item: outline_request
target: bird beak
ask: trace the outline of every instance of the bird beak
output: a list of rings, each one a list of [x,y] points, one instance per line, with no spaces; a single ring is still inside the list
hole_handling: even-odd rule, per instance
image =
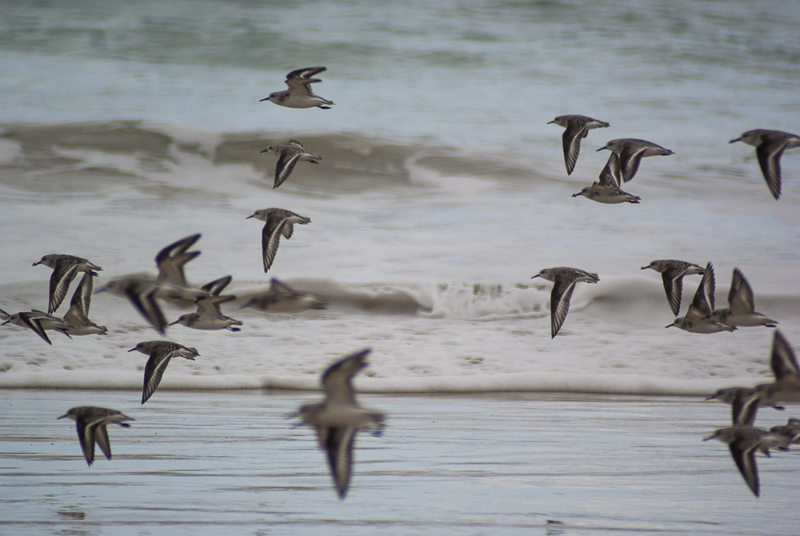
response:
[[[643,266],[645,267],[641,267],[641,270],[647,269],[650,267],[648,266]]]
[[[97,295],[95,294],[101,293],[107,291],[108,287],[108,285],[104,285],[98,289],[94,290],[93,294]]]
[[[601,148],[596,151],[598,152],[602,150],[606,149],[608,148],[604,146],[604,147]]]
[[[556,121],[551,121],[546,124],[552,124]]]
[[[38,262],[35,262],[31,265],[33,266],[35,266],[41,263],[37,261]]]
[[[741,138],[737,138],[737,139],[730,140],[729,143],[733,143],[741,141]]]
[[[263,102],[269,100],[269,97],[261,99],[260,98],[259,102]]]
[[[137,348],[135,347],[127,351],[130,352],[137,350]]]
[[[704,400],[709,400],[716,399],[716,395],[712,395],[708,397]]]
[[[69,414],[64,414],[66,415],[63,415],[57,418],[57,420],[59,420],[67,417],[68,415]]]
[[[174,322],[167,325],[172,326],[180,323],[179,319]]]
[[[531,279],[539,277],[538,273],[537,275],[532,276]]]
[[[254,213],[253,215],[251,215],[245,218],[248,219],[252,218],[256,215]]]
[[[260,153],[264,153],[269,151],[269,148],[265,149],[261,151],[260,152]]]
[[[573,198],[578,196],[580,195],[580,191],[579,193],[576,193],[572,195]]]
[[[666,326],[664,327],[666,328],[673,327],[674,325],[674,323],[671,324]]]
[[[703,441],[707,441],[716,438],[714,437],[716,436],[713,435],[703,438]]]

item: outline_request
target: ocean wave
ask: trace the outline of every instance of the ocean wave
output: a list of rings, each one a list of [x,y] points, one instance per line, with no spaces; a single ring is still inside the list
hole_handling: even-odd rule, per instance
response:
[[[536,174],[527,157],[500,154],[469,152],[424,141],[390,140],[348,132],[263,132],[219,133],[147,123],[142,121],[106,121],[46,125],[8,124],[0,125],[0,167],[3,186],[30,192],[81,193],[104,190],[126,184],[140,189],[156,183],[165,188],[179,188],[163,179],[186,168],[198,177],[198,187],[204,175],[210,180],[219,176],[221,168],[244,166],[265,177],[264,185],[271,188],[271,177],[276,162],[273,156],[260,153],[270,145],[298,138],[308,150],[323,156],[321,166],[305,166],[302,173],[295,173],[287,187],[321,195],[373,191],[387,188],[428,186],[431,172],[435,176],[464,176],[497,180],[531,180]]]
[[[511,374],[391,378],[358,378],[354,380],[356,391],[364,393],[448,394],[467,393],[517,392],[610,394],[665,396],[708,396],[720,388],[741,385],[752,385],[763,382],[764,378],[679,379],[630,374],[583,374],[522,372]],[[120,371],[112,375],[105,371],[60,371],[55,373],[0,374],[0,389],[72,389],[101,390],[141,390],[142,382],[141,372]],[[226,374],[211,376],[182,375],[169,371],[159,386],[159,390],[225,390],[270,389],[314,391],[321,390],[318,376],[293,376]]]

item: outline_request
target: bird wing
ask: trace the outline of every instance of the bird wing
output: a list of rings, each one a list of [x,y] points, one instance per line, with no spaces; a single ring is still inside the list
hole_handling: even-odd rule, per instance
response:
[[[648,147],[641,147],[633,149],[632,150],[627,144],[623,149],[619,157],[621,169],[622,169],[622,178],[624,182],[631,181],[637,172],[644,154]]]
[[[783,140],[765,141],[756,148],[756,152],[763,175],[769,189],[775,199],[779,199],[781,194],[781,174],[780,159],[786,147],[788,140],[782,139]]]
[[[79,417],[76,422],[76,427],[80,445],[87,464],[91,466],[94,460],[95,433],[94,428],[85,418]]]
[[[581,140],[588,132],[584,124],[580,124],[576,122],[570,122],[562,136],[562,144],[564,153],[565,163],[568,175],[572,173],[576,164],[579,155]]]
[[[348,490],[352,469],[353,456],[352,455],[357,429],[356,427],[338,427],[329,429],[326,445],[327,454],[332,477],[340,499],[344,499]]]
[[[777,382],[788,376],[796,377],[800,376],[800,370],[793,350],[782,334],[782,333],[776,330],[774,334],[771,358],[771,366]]]
[[[296,165],[302,153],[302,149],[298,151],[285,150],[281,151],[279,159],[276,165],[275,175],[273,188],[277,188],[286,181]]]
[[[262,231],[262,254],[264,270],[265,274],[269,270],[273,262],[278,249],[281,235],[287,223],[287,219],[275,217],[270,215]]]
[[[96,443],[108,460],[112,460],[110,441],[108,436],[107,427],[104,422],[100,422],[91,426],[94,428],[94,434]]]
[[[126,289],[125,293],[129,300],[137,310],[153,328],[163,335],[168,324],[155,298],[155,294],[159,287],[154,285],[143,293],[138,289],[130,287]]]
[[[49,289],[50,297],[48,308],[48,313],[51,314],[56,311],[68,292],[68,288],[76,276],[78,267],[76,264],[58,263],[51,276]]]
[[[753,292],[748,282],[738,268],[734,268],[731,286],[728,297],[729,307],[733,312],[750,313],[755,312]]]
[[[575,281],[556,280],[553,288],[551,292],[551,338],[554,338],[560,329],[568,313],[571,297],[575,287]]]
[[[683,276],[686,269],[676,268],[665,270],[662,274],[662,280],[666,295],[671,309],[676,317],[679,314],[682,297],[683,287]]]
[[[205,290],[208,294],[212,296],[216,296],[220,294],[222,290],[228,286],[232,280],[232,276],[228,275],[210,282],[202,286],[200,290]]]
[[[52,345],[50,340],[41,324],[42,315],[34,313],[19,313],[19,317],[24,323],[28,327],[32,330],[49,344]]]
[[[149,399],[160,383],[164,372],[171,358],[171,354],[172,350],[167,348],[154,348],[146,365],[144,377],[142,403],[143,404]]]
[[[372,350],[368,348],[349,355],[337,361],[326,369],[322,376],[322,382],[326,395],[326,401],[332,403],[342,403],[355,405],[355,396],[351,381],[354,375],[367,365],[366,357]]]
[[[740,438],[735,440],[728,445],[733,458],[740,472],[748,486],[757,498],[759,495],[759,482],[758,471],[755,456],[755,448],[757,445],[750,445],[751,441],[744,438]]]

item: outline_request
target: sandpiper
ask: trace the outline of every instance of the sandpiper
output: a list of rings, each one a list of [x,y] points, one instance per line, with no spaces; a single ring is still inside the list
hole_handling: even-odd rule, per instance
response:
[[[69,286],[76,276],[79,271],[90,273],[97,271],[101,271],[102,268],[83,258],[71,255],[61,254],[50,254],[42,257],[39,262],[34,262],[32,266],[41,264],[52,268],[53,272],[50,279],[48,313],[51,314],[57,309],[67,294]]]
[[[735,267],[733,274],[730,290],[728,296],[729,308],[712,311],[710,320],[736,327],[747,327],[760,326],[775,327],[778,322],[769,318],[762,314],[755,311],[753,291],[740,270]]]
[[[788,442],[780,435],[750,426],[733,426],[716,430],[712,435],[702,439],[706,441],[716,439],[729,445],[730,452],[740,472],[748,486],[756,497],[759,497],[760,490],[758,472],[755,456],[756,449],[769,456],[769,448],[773,447],[784,448],[788,447]]]
[[[363,408],[356,401],[352,381],[355,374],[368,365],[365,358],[372,350],[364,349],[339,360],[327,368],[321,379],[326,398],[321,402],[302,406],[294,416],[300,417],[304,423],[315,428],[320,449],[326,449],[330,471],[340,499],[344,499],[348,490],[352,471],[354,443],[357,432],[362,429],[370,429],[378,434],[383,428],[384,414],[376,411]]]
[[[84,273],[78,287],[75,291],[72,298],[69,309],[64,316],[64,321],[73,327],[66,331],[71,335],[79,336],[93,334],[105,335],[107,332],[107,327],[97,325],[88,318],[88,312],[90,307],[93,290],[93,282],[92,278],[95,277],[92,273]]]
[[[198,310],[194,313],[183,315],[170,325],[181,324],[192,329],[207,330],[215,330],[226,329],[237,333],[241,329],[233,326],[241,326],[242,322],[223,315],[219,305],[236,299],[236,295],[227,295],[221,296],[220,292],[231,282],[232,276],[225,276],[200,287],[208,292],[208,296],[197,298],[195,302]]]
[[[800,147],[800,136],[782,131],[762,129],[755,129],[743,133],[739,138],[733,139],[729,143],[741,141],[756,148],[756,154],[765,180],[770,191],[776,200],[780,198],[781,192],[781,176],[780,159],[785,149]]]
[[[546,124],[555,124],[566,129],[562,137],[562,143],[566,168],[568,175],[573,172],[579,153],[581,140],[587,137],[589,129],[610,127],[609,123],[601,121],[582,115],[561,115]]]
[[[656,156],[665,156],[674,154],[674,152],[646,140],[630,139],[617,139],[609,141],[606,145],[597,151],[607,149],[613,152],[607,164],[617,180],[619,184],[632,180],[636,173],[643,157]]]
[[[256,211],[245,219],[254,218],[266,222],[262,232],[262,255],[264,270],[265,273],[269,270],[274,260],[279,244],[281,235],[288,239],[293,235],[293,224],[307,224],[311,222],[310,218],[304,217],[287,210],[279,208],[270,208]]]
[[[149,356],[145,369],[143,388],[143,392],[141,404],[144,404],[151,396],[158,386],[162,378],[164,372],[171,358],[176,357],[183,357],[189,360],[194,360],[199,354],[195,348],[187,347],[171,341],[147,341],[139,343],[128,352],[137,351]]]
[[[259,101],[269,101],[282,106],[302,109],[316,107],[323,109],[330,109],[330,105],[334,105],[334,103],[316,95],[311,91],[310,84],[320,82],[320,79],[312,77],[317,74],[325,71],[327,67],[313,67],[294,70],[287,74],[285,82],[290,89],[272,93],[267,97]]]
[[[21,312],[11,315],[0,325],[13,324],[22,327],[26,327],[32,330],[51,346],[52,343],[44,330],[53,330],[58,331],[70,338],[69,331],[73,326],[66,322],[62,319],[41,311],[35,310],[27,312]]]
[[[679,314],[683,288],[683,277],[686,275],[701,275],[705,272],[701,266],[684,261],[668,259],[670,260],[657,260],[653,261],[648,265],[641,268],[642,270],[651,269],[662,274],[662,280],[670,308],[675,316]]]
[[[572,197],[583,196],[589,199],[600,203],[609,204],[617,204],[625,202],[637,204],[640,202],[641,198],[623,191],[620,187],[612,173],[608,162],[599,175],[600,180],[595,182],[590,186],[585,187],[579,192],[572,195]]]
[[[706,398],[706,400],[718,400],[724,403],[733,405],[736,400],[741,400],[748,399],[755,395],[755,388],[742,387],[738,386],[736,387],[732,387],[719,389],[712,395]],[[784,410],[784,407],[771,404],[762,404],[759,398],[759,407],[763,407],[767,406],[772,407],[778,410]]]
[[[705,334],[736,330],[736,328],[720,322],[713,321],[709,318],[714,308],[715,277],[712,264],[708,262],[699,285],[695,293],[692,303],[689,307],[685,316],[676,318],[672,324],[664,326],[668,328],[673,326],[688,332]]]
[[[72,407],[68,412],[57,419],[68,418],[76,422],[77,433],[82,451],[87,464],[91,466],[94,460],[95,442],[109,461],[112,459],[111,448],[106,425],[115,424],[127,428],[131,426],[124,421],[134,421],[135,419],[128,417],[120,412],[112,409],[88,406]]]
[[[129,277],[111,281],[94,292],[95,294],[106,292],[118,297],[127,298],[134,307],[149,324],[159,333],[163,335],[168,323],[156,299],[183,302],[193,302],[197,299],[208,296],[208,292],[204,290],[143,277]]]
[[[322,157],[306,151],[301,143],[295,140],[289,140],[286,144],[270,146],[261,152],[270,152],[279,156],[275,171],[273,188],[279,187],[282,183],[286,181],[296,165],[300,161],[307,161],[316,164],[318,164]]]
[[[555,337],[564,321],[568,312],[571,298],[576,282],[598,283],[599,279],[598,275],[574,268],[566,267],[556,267],[554,268],[544,269],[531,278],[540,277],[554,283],[551,293],[551,339]]]
[[[267,312],[278,313],[292,313],[301,312],[310,309],[314,309],[321,310],[326,308],[327,304],[309,293],[299,292],[275,278],[272,277],[269,289],[265,292],[249,299],[241,308],[247,307],[256,309]]]

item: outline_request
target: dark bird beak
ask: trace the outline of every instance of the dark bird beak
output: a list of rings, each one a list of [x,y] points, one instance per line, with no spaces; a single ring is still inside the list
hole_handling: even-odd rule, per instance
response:
[[[256,215],[254,213],[253,215],[251,215],[245,218],[248,219],[252,218]]]
[[[539,277],[538,273],[537,275],[532,276],[531,279]]]
[[[606,149],[608,148],[604,146],[604,147],[601,148],[596,151],[598,152],[602,150]]]
[[[716,436],[713,435],[703,438],[703,441],[707,441],[716,438],[714,437]]]
[[[666,328],[673,327],[674,325],[674,323],[671,324],[666,326],[664,327]]]
[[[706,398],[705,399],[705,400],[709,400],[716,399],[716,395],[712,395]]]
[[[640,269],[642,270],[650,268],[648,267],[650,266],[645,266]]]
[[[730,143],[733,143],[741,141],[741,138],[737,138],[737,139],[730,140],[729,144]]]
[[[170,326],[174,325],[179,324],[179,320],[176,320],[175,322],[168,324]]]
[[[57,420],[59,420],[67,417],[68,415],[69,414],[64,414],[66,415],[63,415],[57,418]]]
[[[580,195],[580,191],[579,193],[576,193],[572,195],[573,198],[578,196]]]
[[[127,351],[130,352],[134,351],[138,348],[133,347],[135,348],[133,348]]]
[[[555,121],[551,121],[546,124],[551,124],[555,123]]]
[[[269,151],[268,147],[267,149],[265,149],[261,151],[260,152],[260,153],[264,153]]]
[[[260,99],[259,102],[267,101],[270,98],[268,97],[266,98]]]

